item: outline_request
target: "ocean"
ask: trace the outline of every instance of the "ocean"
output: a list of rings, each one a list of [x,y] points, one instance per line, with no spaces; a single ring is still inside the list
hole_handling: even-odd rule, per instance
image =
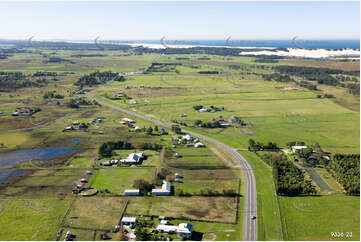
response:
[[[165,38],[162,40],[142,40],[126,41],[129,43],[159,44],[163,43],[167,45],[185,45],[208,46],[222,46],[245,47],[259,47],[282,48],[304,48],[317,49],[321,48],[330,49],[341,49],[345,48],[360,49],[360,40],[308,40],[296,37],[289,40],[245,40],[228,38],[224,40],[168,40]]]

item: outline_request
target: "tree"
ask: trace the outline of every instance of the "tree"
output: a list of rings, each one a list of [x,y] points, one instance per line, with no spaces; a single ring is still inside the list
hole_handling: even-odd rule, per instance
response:
[[[153,184],[152,184],[149,182],[143,179],[136,179],[138,180],[134,180],[133,185],[133,187],[142,191],[145,193],[149,191],[153,188]]]
[[[147,134],[150,135],[152,134],[153,130],[152,126],[151,128],[150,126],[146,131]]]

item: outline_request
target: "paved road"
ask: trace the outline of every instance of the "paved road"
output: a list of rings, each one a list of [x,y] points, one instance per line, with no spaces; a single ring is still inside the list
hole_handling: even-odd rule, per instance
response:
[[[257,216],[257,203],[256,184],[254,175],[253,171],[248,163],[244,157],[240,155],[237,151],[229,146],[209,137],[190,131],[182,129],[183,132],[199,138],[216,145],[224,150],[234,157],[237,161],[238,160],[244,171],[246,183],[245,186],[244,203],[244,207],[243,236],[243,240],[248,241],[253,241],[257,240],[257,219],[252,219],[253,216]],[[124,109],[118,107],[108,103],[99,100],[93,97],[93,93],[102,88],[104,87],[102,86],[88,93],[88,99],[95,100],[102,105],[106,106],[112,109],[146,120],[155,124],[161,126],[171,129],[171,124],[165,123],[161,121],[153,119],[131,111]],[[110,84],[110,82],[106,84]]]

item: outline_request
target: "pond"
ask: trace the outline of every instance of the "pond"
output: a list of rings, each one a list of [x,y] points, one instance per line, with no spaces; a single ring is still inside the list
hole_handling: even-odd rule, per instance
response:
[[[22,162],[38,159],[39,160],[46,160],[63,156],[70,154],[79,150],[80,149],[72,148],[42,148],[40,149],[36,149],[20,150],[12,152],[6,153],[0,153],[0,167],[12,167]]]
[[[13,177],[24,175],[28,173],[28,171],[20,170],[12,170],[0,169],[0,184],[9,179]]]

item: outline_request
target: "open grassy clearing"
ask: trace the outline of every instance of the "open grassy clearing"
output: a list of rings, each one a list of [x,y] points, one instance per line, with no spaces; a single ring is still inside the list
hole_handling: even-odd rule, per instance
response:
[[[173,217],[179,218],[183,216],[190,219],[208,220],[221,222],[232,223],[235,221],[236,207],[235,202],[235,198],[223,197],[195,197],[144,197],[130,198],[126,213],[140,215],[140,214]]]
[[[126,202],[126,199],[118,197],[88,197],[84,198],[78,197],[72,207],[70,212],[67,217],[64,225],[84,228],[95,229],[114,229],[115,225],[117,225],[121,216],[124,207]]]
[[[230,190],[228,189],[232,189],[235,191],[239,190],[238,189],[238,180],[183,180],[183,183],[175,183],[174,186],[175,191],[180,188],[183,192],[190,194],[201,194],[199,193],[203,190],[211,189],[210,190],[216,193],[222,193],[224,189]]]
[[[358,241],[360,238],[360,217],[355,215],[360,213],[359,197],[340,195],[330,195],[328,196],[302,197],[279,197],[282,214],[282,218],[284,235],[286,240],[347,240]],[[345,237],[333,237],[330,232],[343,232]],[[352,237],[346,237],[346,232],[352,232]]]
[[[9,240],[10,238],[13,240],[55,240],[56,234],[62,218],[70,204],[70,199],[61,199],[54,197],[48,197],[41,199],[29,199],[9,198],[0,200],[0,217],[1,215],[0,224],[2,229],[0,231],[0,240]]]
[[[155,169],[149,168],[106,168],[104,169],[100,169],[96,171],[94,175],[95,177],[92,182],[91,186],[99,190],[103,190],[107,189],[113,194],[123,194],[125,189],[135,189],[133,186],[133,182],[138,179],[143,179],[147,180],[151,182],[155,175]]]

